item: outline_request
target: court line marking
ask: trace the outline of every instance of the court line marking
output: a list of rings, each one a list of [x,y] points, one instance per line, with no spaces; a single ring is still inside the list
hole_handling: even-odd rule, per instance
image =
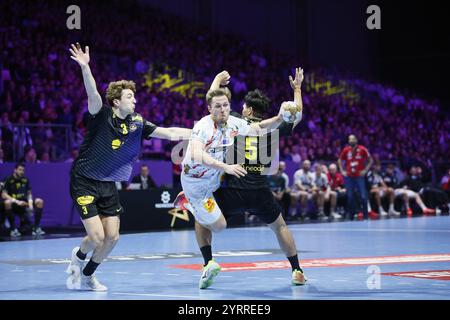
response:
[[[346,282],[349,280],[341,279],[335,279],[332,281],[337,282]]]
[[[142,275],[154,275],[154,273],[139,273]]]
[[[450,230],[434,229],[383,229],[361,228],[356,229],[354,228],[329,228],[331,229],[325,228],[310,228],[292,227],[288,225],[290,230],[299,231],[312,231],[314,232],[319,231],[323,231],[330,232],[328,231],[357,232],[397,232],[395,233],[402,232],[406,233],[415,232],[423,232],[444,233],[450,233]],[[267,231],[271,231],[271,229],[267,229]]]
[[[37,270],[37,272],[44,273],[50,272],[50,270]]]
[[[171,273],[165,275],[172,276],[178,276],[181,274],[169,274]]]
[[[140,296],[159,297],[163,297],[182,298],[189,298],[198,299],[199,297],[200,296],[195,296],[177,295],[169,295],[159,294],[141,293],[143,294],[137,293],[124,293],[117,292],[111,294],[119,295],[123,295]]]
[[[24,272],[24,270],[9,270],[12,272]]]

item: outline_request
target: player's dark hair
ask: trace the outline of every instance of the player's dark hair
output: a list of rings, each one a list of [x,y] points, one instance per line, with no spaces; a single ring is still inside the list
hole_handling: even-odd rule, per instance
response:
[[[17,163],[16,162],[15,169],[17,169],[18,167],[22,167],[25,168],[25,163],[21,162]]]
[[[246,96],[244,97],[244,101],[247,107],[251,107],[256,116],[262,117],[267,111],[269,107],[270,101],[270,99],[259,90],[257,88],[256,90],[248,92]]]

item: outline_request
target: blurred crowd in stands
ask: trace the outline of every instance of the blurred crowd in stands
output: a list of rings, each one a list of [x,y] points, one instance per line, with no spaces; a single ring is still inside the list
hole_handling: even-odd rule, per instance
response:
[[[375,163],[396,163],[396,174],[410,178],[412,167],[425,171],[419,179],[426,186],[433,182],[436,188],[442,178],[448,195],[448,163],[450,132],[450,116],[437,101],[427,101],[410,92],[402,92],[390,86],[359,79],[301,61],[284,52],[254,44],[237,36],[215,34],[178,18],[150,8],[138,9],[137,1],[80,2],[84,21],[95,21],[95,24],[83,23],[82,30],[69,31],[57,25],[65,26],[67,16],[61,13],[61,6],[58,1],[23,1],[3,0],[0,5],[0,163],[8,161],[22,161],[26,163],[42,163],[56,161],[74,161],[86,130],[87,100],[79,68],[69,57],[69,45],[76,42],[90,46],[92,70],[100,93],[104,95],[108,82],[120,79],[134,80],[137,84],[137,111],[150,121],[160,126],[178,126],[192,128],[195,122],[207,113],[204,96],[214,76],[223,69],[231,73],[232,106],[235,111],[241,112],[243,98],[248,90],[259,89],[271,98],[270,116],[277,112],[281,102],[293,99],[287,78],[298,65],[304,68],[306,77],[303,86],[304,118],[292,136],[280,140],[280,155],[282,160],[295,162],[300,167],[312,161],[315,174],[328,175],[330,189],[320,186],[326,194],[299,190],[295,176],[293,185],[287,183],[285,200],[290,199],[292,215],[297,217],[297,204],[305,209],[305,199],[314,199],[320,208],[323,202],[332,202],[331,215],[338,218],[340,205],[345,197],[333,177],[336,162],[350,134],[357,135],[360,143],[370,150]],[[141,158],[146,159],[156,158],[169,160],[174,143],[154,139],[143,142]],[[403,186],[400,182],[389,184],[385,181],[386,185],[368,186],[368,195],[374,196],[371,187],[382,190],[381,198],[390,197]],[[435,163],[444,163],[436,178],[430,173]],[[424,189],[410,188],[422,198]],[[388,169],[384,167],[379,174],[383,177]],[[380,207],[377,195],[374,207]],[[174,164],[175,176],[179,168]]]

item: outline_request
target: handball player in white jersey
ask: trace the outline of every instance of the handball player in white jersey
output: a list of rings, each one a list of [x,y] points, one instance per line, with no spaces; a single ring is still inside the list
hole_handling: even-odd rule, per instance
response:
[[[246,136],[251,135],[260,136],[277,128],[283,121],[281,113],[275,117],[253,124],[249,124],[244,120],[230,115],[230,106],[231,94],[227,87],[208,91],[206,98],[210,115],[204,117],[194,126],[183,163],[183,170],[181,176],[181,182],[184,194],[189,203],[185,204],[186,208],[191,211],[198,223],[214,232],[218,232],[226,228],[226,221],[212,194],[220,187],[220,178],[224,172],[237,177],[241,177],[247,174],[246,170],[239,164],[231,165],[224,163],[227,148],[233,145],[234,137],[238,135]]]

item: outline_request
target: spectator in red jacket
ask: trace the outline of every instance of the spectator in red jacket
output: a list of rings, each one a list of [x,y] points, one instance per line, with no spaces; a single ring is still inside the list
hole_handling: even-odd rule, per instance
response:
[[[358,141],[355,135],[350,135],[348,139],[348,144],[341,152],[338,161],[338,166],[344,177],[347,194],[347,199],[348,211],[350,214],[350,218],[352,218],[356,212],[355,207],[356,202],[354,196],[355,189],[359,191],[361,206],[362,206],[363,218],[358,212],[358,219],[368,219],[368,196],[365,181],[365,176],[372,164],[373,160],[368,150],[363,145],[357,145]],[[345,161],[345,168],[344,170],[343,163]],[[376,218],[375,216],[371,216],[371,218]]]

